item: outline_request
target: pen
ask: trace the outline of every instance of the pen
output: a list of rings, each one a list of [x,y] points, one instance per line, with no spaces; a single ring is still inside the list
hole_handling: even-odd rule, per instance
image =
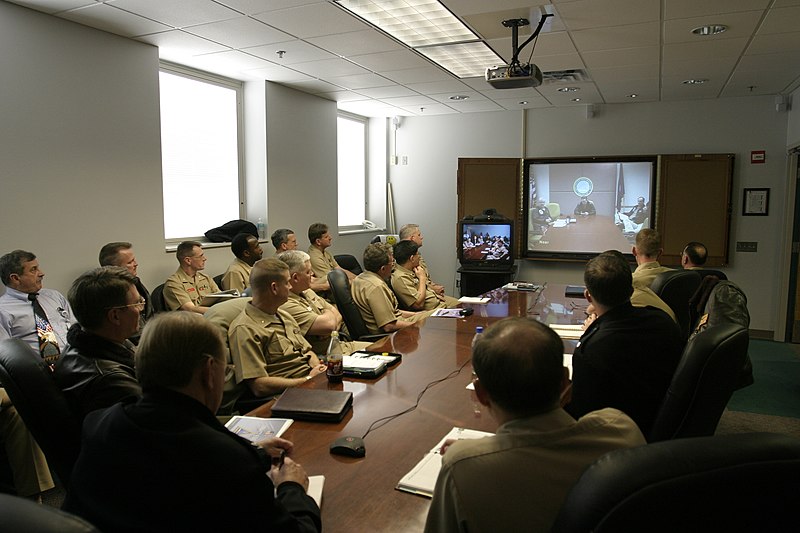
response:
[[[280,455],[278,463],[278,468],[281,469],[284,464],[284,462],[286,454],[285,450],[282,450],[280,454]]]

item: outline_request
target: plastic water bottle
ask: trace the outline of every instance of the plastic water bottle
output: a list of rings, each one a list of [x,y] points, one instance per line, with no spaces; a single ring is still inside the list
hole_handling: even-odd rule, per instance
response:
[[[266,238],[266,225],[263,220],[263,218],[259,217],[256,223],[259,240],[265,240]]]
[[[485,327],[481,326],[476,326],[475,333],[472,339],[471,345],[473,349],[475,345],[483,333]]]
[[[327,368],[326,373],[329,382],[334,383],[338,383],[342,381],[343,377],[343,353],[338,331],[332,331],[331,336],[327,352],[326,361]]]

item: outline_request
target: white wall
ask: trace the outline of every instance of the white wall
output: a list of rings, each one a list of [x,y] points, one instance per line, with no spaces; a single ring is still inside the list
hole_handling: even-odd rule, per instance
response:
[[[786,143],[787,147],[795,147],[800,146],[800,87],[791,94],[791,108],[788,114],[787,143]]]
[[[731,266],[725,270],[748,293],[753,329],[775,330],[781,287],[776,278],[764,275],[764,265],[779,265],[786,214],[781,200],[786,192],[786,146],[787,113],[776,113],[772,96],[749,98],[603,106],[592,119],[587,119],[583,107],[530,110],[527,116],[527,157],[687,153],[735,153],[733,215],[731,233]],[[409,167],[392,167],[390,175],[395,188],[395,204],[399,224],[414,220],[421,224],[426,238],[424,253],[434,276],[451,287],[457,264],[453,235],[456,221],[456,166],[458,157],[515,157],[520,155],[520,112],[503,112],[438,117],[406,118],[401,129],[405,145],[398,150],[409,154]],[[581,284],[583,264],[522,261],[519,279]],[[769,217],[740,217],[742,187],[770,187],[772,198]],[[735,253],[736,240],[758,241],[759,253]],[[767,162],[762,165],[750,165],[750,150],[767,150]]]

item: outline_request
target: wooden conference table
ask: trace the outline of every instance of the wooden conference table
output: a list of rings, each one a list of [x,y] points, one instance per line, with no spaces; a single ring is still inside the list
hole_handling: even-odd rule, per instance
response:
[[[498,426],[487,413],[476,412],[477,406],[466,387],[471,381],[470,347],[476,326],[487,326],[506,316],[530,316],[548,323],[582,323],[587,300],[564,298],[564,285],[550,285],[540,292],[507,291],[499,289],[486,294],[493,299],[488,305],[464,305],[475,309],[472,316],[461,319],[431,317],[417,325],[401,330],[374,344],[370,349],[403,353],[402,361],[375,380],[346,379],[342,384],[329,384],[323,374],[304,384],[307,388],[345,390],[353,392],[353,408],[340,424],[330,424],[295,421],[283,436],[296,446],[291,457],[302,464],[309,474],[326,476],[322,506],[322,524],[326,532],[392,532],[419,531],[423,529],[430,502],[427,498],[395,490],[396,483],[454,426],[494,432]],[[418,396],[428,383],[444,378],[452,374],[456,375],[433,386],[425,393],[416,410],[406,414],[371,432],[365,439],[366,457],[358,459],[329,454],[329,445],[338,437],[348,435],[361,437],[375,420],[400,412],[414,405]],[[269,417],[272,401],[248,414]]]
[[[631,244],[623,232],[614,225],[614,216],[594,215],[595,216],[574,216],[575,222],[567,223],[565,218],[558,218],[559,226],[549,226],[540,240],[529,240],[529,246],[531,250],[544,251],[566,251],[583,250],[590,251],[595,250],[599,252],[611,249],[625,250],[630,248]],[[533,239],[533,234],[529,231],[529,239]]]

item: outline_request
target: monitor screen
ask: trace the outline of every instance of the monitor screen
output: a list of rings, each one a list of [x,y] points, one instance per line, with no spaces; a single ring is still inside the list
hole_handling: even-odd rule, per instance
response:
[[[460,240],[459,259],[462,265],[477,266],[507,266],[514,263],[513,244],[513,222],[508,220],[500,221],[461,221],[460,226]]]
[[[629,255],[639,229],[654,226],[653,200],[655,189],[656,156],[620,157],[563,158],[553,159],[529,159],[525,161],[524,207],[526,235],[523,241],[526,257],[548,259],[587,259],[601,252],[613,249]]]

